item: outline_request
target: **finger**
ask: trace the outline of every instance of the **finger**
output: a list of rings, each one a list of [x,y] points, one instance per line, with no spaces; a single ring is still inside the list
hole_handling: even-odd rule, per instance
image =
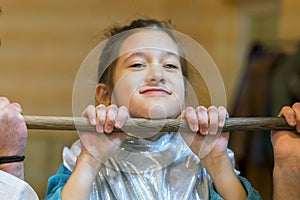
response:
[[[83,117],[87,117],[91,125],[96,125],[96,116],[95,107],[93,105],[89,105],[83,112],[82,115]]]
[[[283,116],[288,124],[291,126],[295,126],[296,124],[296,118],[294,110],[290,107],[288,106],[284,106],[281,110],[279,114],[279,116]]]
[[[99,104],[96,108],[96,116],[97,120],[96,127],[96,131],[99,133],[104,133],[104,127],[106,119],[106,106],[102,104]]]
[[[111,133],[113,130],[115,122],[117,116],[118,108],[116,105],[110,105],[107,109],[106,115],[106,119],[104,127],[104,132],[107,133]]]
[[[119,129],[122,128],[129,116],[129,113],[127,107],[123,106],[121,106],[118,110],[117,117],[115,123],[115,127]]]
[[[181,112],[181,114],[176,118],[179,119],[183,119],[185,115],[185,110]]]
[[[184,114],[185,114],[185,118],[187,121],[190,128],[193,132],[197,132],[198,130],[198,121],[195,109],[191,107],[187,107],[189,108],[186,108]]]
[[[228,113],[225,107],[221,106],[219,107],[218,108],[218,117],[219,115],[218,120],[219,121],[218,126],[219,128],[223,128],[224,124],[225,126],[226,118],[228,118]]]
[[[204,107],[204,106],[200,106],[196,108],[197,113],[198,121],[200,129],[200,133],[204,135],[207,135],[208,133],[208,119],[207,108]]]
[[[208,133],[214,135],[218,132],[219,118],[219,114],[218,110],[215,106],[211,106],[207,109],[209,124],[209,129]]]
[[[12,103],[8,106],[20,113],[22,113],[22,108],[20,104],[18,103]]]
[[[294,111],[296,116],[295,115],[296,125],[296,129],[299,134],[300,132],[300,103],[295,103],[292,107]]]
[[[5,97],[0,97],[0,108],[4,108],[6,106],[10,104],[9,100]]]
[[[22,109],[20,105],[21,104],[16,103],[12,103],[10,104],[6,107],[9,111],[11,114],[15,114],[13,115],[19,118],[17,119],[19,119],[23,122],[25,123],[24,119],[22,115]]]

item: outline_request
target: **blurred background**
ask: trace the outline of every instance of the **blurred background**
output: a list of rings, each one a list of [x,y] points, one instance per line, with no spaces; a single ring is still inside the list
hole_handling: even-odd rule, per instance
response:
[[[137,17],[153,17],[165,20],[171,19],[177,30],[191,37],[200,43],[209,53],[219,68],[223,78],[227,95],[228,109],[231,116],[276,116],[281,106],[299,101],[300,72],[300,56],[298,51],[300,35],[300,0],[213,0],[209,1],[199,0],[126,0],[122,1],[110,0],[70,0],[60,1],[56,0],[48,1],[29,0],[25,1],[7,0],[2,0],[0,4],[1,11],[0,20],[0,95],[8,97],[11,101],[18,102],[23,106],[23,114],[30,115],[72,116],[72,92],[73,84],[78,68],[85,57],[103,38],[103,29],[113,24],[124,24]],[[46,131],[30,130],[26,152],[25,171],[26,179],[38,193],[40,200],[44,198],[48,178],[55,173],[61,163],[62,153],[62,147],[71,145],[78,137],[77,132],[67,131]],[[232,133],[230,144],[236,155],[237,167],[261,194],[264,199],[271,199],[272,151],[268,132],[263,134],[255,132],[253,133]]]

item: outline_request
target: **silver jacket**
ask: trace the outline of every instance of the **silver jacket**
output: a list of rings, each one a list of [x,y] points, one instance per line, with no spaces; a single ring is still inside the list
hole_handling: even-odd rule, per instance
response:
[[[90,200],[98,200],[103,199],[107,200],[118,199],[126,200],[132,199],[137,200],[180,200],[209,199],[209,189],[211,182],[210,176],[202,165],[198,157],[194,154],[191,151],[182,138],[179,133],[170,133],[161,137],[154,142],[143,139],[139,139],[128,136],[122,145],[120,151],[113,157],[103,164],[93,184]],[[75,165],[77,157],[81,150],[80,141],[76,141],[70,149],[65,147],[63,153],[63,163],[71,172]],[[234,166],[234,156],[231,150],[228,149],[228,153]]]

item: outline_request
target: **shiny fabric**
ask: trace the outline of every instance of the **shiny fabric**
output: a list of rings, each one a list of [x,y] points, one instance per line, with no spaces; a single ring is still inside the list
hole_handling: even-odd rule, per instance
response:
[[[107,199],[105,200],[120,199],[157,200],[172,200],[176,199],[185,200],[195,200],[209,199],[209,193],[211,182],[210,176],[202,165],[198,157],[193,154],[178,133],[170,133],[161,137],[154,142],[143,139],[139,139],[128,136],[122,145],[120,151],[112,158],[103,164],[93,185],[90,199],[94,200]],[[78,141],[72,145],[71,149],[65,148],[63,152],[63,160],[66,168],[72,171],[75,165],[77,156],[79,155],[81,149],[80,142]],[[228,153],[234,165],[233,153],[228,149]]]

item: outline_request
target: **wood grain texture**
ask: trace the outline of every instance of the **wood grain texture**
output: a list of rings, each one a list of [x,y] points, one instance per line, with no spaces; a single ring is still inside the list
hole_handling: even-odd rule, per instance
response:
[[[46,116],[33,116],[25,115],[24,118],[28,129],[53,130],[76,130],[95,131],[95,126],[90,125],[87,118],[81,117],[68,117]],[[295,131],[295,127],[292,127],[287,124],[284,118],[276,117],[236,117],[232,118],[228,118],[222,131],[233,131],[270,130],[290,130]],[[189,129],[186,121],[181,119],[152,120],[144,119],[133,118],[128,120],[127,120],[124,126],[121,131],[130,132],[151,132],[156,131],[167,132],[184,131],[189,131]],[[118,128],[114,131],[120,131]]]

